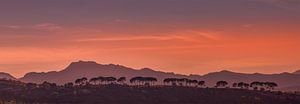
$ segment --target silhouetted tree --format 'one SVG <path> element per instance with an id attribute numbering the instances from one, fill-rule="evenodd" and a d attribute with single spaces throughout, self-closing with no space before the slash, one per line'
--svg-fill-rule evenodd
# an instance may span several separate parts
<path id="1" fill-rule="evenodd" d="M 275 82 L 265 82 L 264 85 L 266 88 L 266 89 L 270 90 L 274 90 L 274 88 L 278 86 Z"/>
<path id="2" fill-rule="evenodd" d="M 244 82 L 239 82 L 237 86 L 241 88 L 243 88 L 244 84 Z"/>
<path id="3" fill-rule="evenodd" d="M 96 85 L 98 81 L 98 78 L 91 78 L 89 81 L 90 83 Z"/>
<path id="4" fill-rule="evenodd" d="M 121 77 L 116 81 L 120 84 L 125 84 L 126 78 L 127 77 Z"/>
<path id="5" fill-rule="evenodd" d="M 71 82 L 64 84 L 64 87 L 67 88 L 71 88 L 75 85 Z"/>
<path id="6" fill-rule="evenodd" d="M 243 82 L 239 82 L 237 85 L 237 87 L 241 88 L 242 89 L 248 89 L 250 85 L 247 83 Z"/>
<path id="7" fill-rule="evenodd" d="M 141 79 L 143 80 L 145 85 L 149 85 L 147 84 L 151 85 L 154 85 L 155 82 L 157 82 L 157 79 L 153 77 L 145 77 Z"/>
<path id="8" fill-rule="evenodd" d="M 275 87 L 279 87 L 278 86 L 275 82 L 262 82 L 254 81 L 256 82 L 252 82 L 250 85 L 250 87 L 251 87 L 255 90 L 256 90 L 260 89 L 261 91 L 268 90 L 274 90 Z"/>
<path id="9" fill-rule="evenodd" d="M 218 81 L 216 84 L 217 89 L 219 87 L 226 87 L 228 84 L 228 82 L 224 81 Z"/>
<path id="10" fill-rule="evenodd" d="M 152 85 L 158 80 L 156 78 L 152 77 L 132 77 L 134 78 L 130 79 L 130 83 L 134 83 L 136 85 Z"/>
<path id="11" fill-rule="evenodd" d="M 250 84 L 246 83 L 244 83 L 244 87 L 247 89 L 249 89 Z"/>
<path id="12" fill-rule="evenodd" d="M 189 86 L 197 86 L 198 82 L 199 81 L 195 80 L 187 79 L 186 81 L 186 85 Z"/>
<path id="13" fill-rule="evenodd" d="M 171 82 L 171 78 L 165 78 L 163 81 L 164 85 L 170 84 Z"/>
<path id="14" fill-rule="evenodd" d="M 233 83 L 232 87 L 235 88 L 238 86 L 238 83 Z"/>
<path id="15" fill-rule="evenodd" d="M 180 78 L 182 79 L 177 79 L 176 81 L 179 86 L 184 86 L 184 84 L 187 85 L 187 83 L 188 79 L 186 78 Z"/>
<path id="16" fill-rule="evenodd" d="M 262 82 L 254 81 L 256 82 L 252 82 L 250 85 L 250 87 L 251 87 L 255 90 L 257 90 L 261 87 L 263 87 L 263 83 Z"/>
<path id="17" fill-rule="evenodd" d="M 76 84 L 81 86 L 85 84 L 86 84 L 88 79 L 86 77 L 82 77 L 84 78 L 76 79 L 75 82 Z"/>
<path id="18" fill-rule="evenodd" d="M 205 85 L 205 81 L 191 80 L 192 79 L 182 78 L 165 78 L 163 81 L 166 86 L 166 84 L 176 86 L 178 85 L 181 86 L 185 85 L 188 86 L 203 86 Z"/>
<path id="19" fill-rule="evenodd" d="M 198 84 L 198 80 L 191 80 L 190 82 L 191 86 L 195 86 L 195 88 Z"/>
<path id="20" fill-rule="evenodd" d="M 105 80 L 108 84 L 114 84 L 117 79 L 114 77 L 106 77 Z"/>
<path id="21" fill-rule="evenodd" d="M 98 77 L 97 78 L 98 82 L 97 80 L 98 84 L 103 84 L 104 81 L 105 83 L 105 77 L 100 76 Z"/>
<path id="22" fill-rule="evenodd" d="M 144 77 L 137 76 L 139 77 L 134 77 L 130 79 L 130 83 L 132 83 L 136 85 L 141 85 L 142 81 L 141 83 L 141 79 Z"/>
<path id="23" fill-rule="evenodd" d="M 198 85 L 201 87 L 205 86 L 205 81 L 198 81 Z"/>
<path id="24" fill-rule="evenodd" d="M 174 86 L 178 85 L 177 84 L 177 80 L 179 79 L 175 78 L 165 78 L 163 81 L 163 82 L 165 85 L 168 84 Z"/>

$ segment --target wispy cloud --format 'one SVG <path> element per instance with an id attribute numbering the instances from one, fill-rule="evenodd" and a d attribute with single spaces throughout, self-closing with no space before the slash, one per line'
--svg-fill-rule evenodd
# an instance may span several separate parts
<path id="1" fill-rule="evenodd" d="M 12 25 L 0 25 L 0 27 L 4 28 L 13 29 L 20 29 L 21 27 L 22 26 Z"/>
<path id="2" fill-rule="evenodd" d="M 51 30 L 49 31 L 55 30 L 59 30 L 64 28 L 58 25 L 59 24 L 49 23 L 40 23 L 42 24 L 37 24 L 32 26 L 33 29 L 44 30 Z"/>
<path id="3" fill-rule="evenodd" d="M 76 40 L 79 41 L 83 42 L 88 41 L 129 41 L 144 40 L 156 40 L 161 41 L 172 40 L 177 39 L 191 41 L 189 40 L 185 37 L 179 36 L 116 36 L 114 37 L 106 37 L 96 38 L 82 39 Z"/>
<path id="4" fill-rule="evenodd" d="M 55 30 L 59 30 L 63 29 L 63 27 L 57 24 L 53 23 L 42 23 L 38 24 L 35 24 L 31 25 L 33 24 L 25 25 L 0 25 L 0 27 L 10 29 L 28 29 L 43 30 L 48 30 L 50 31 Z"/>
<path id="5" fill-rule="evenodd" d="M 198 42 L 202 40 L 218 40 L 222 39 L 218 36 L 217 37 L 217 33 L 211 32 L 207 32 L 192 30 L 186 30 L 182 31 L 178 31 L 164 34 L 154 35 L 114 35 L 102 37 L 96 37 L 81 39 L 75 40 L 81 42 L 99 41 L 130 41 L 147 40 L 166 41 L 171 40 L 179 40 L 189 42 Z"/>
<path id="6" fill-rule="evenodd" d="M 112 22 L 119 23 L 124 23 L 129 22 L 129 20 L 121 19 L 116 19 Z"/>
<path id="7" fill-rule="evenodd" d="M 217 35 L 217 32 L 208 31 L 204 31 L 192 30 L 187 30 L 182 33 L 183 34 L 190 35 L 196 37 L 201 38 L 201 37 L 206 39 L 213 40 L 221 40 L 221 37 Z"/>

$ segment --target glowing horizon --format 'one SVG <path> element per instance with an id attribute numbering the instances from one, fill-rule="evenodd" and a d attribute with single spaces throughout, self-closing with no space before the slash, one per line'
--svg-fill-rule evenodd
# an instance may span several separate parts
<path id="1" fill-rule="evenodd" d="M 36 0 L 18 1 L 12 0 L 0 2 L 0 47 L 0 72 L 7 72 L 17 77 L 22 77 L 26 72 L 57 71 L 64 69 L 69 63 L 80 60 L 91 60 L 100 63 L 109 63 L 118 64 L 139 69 L 139 68 L 148 67 L 156 70 L 184 74 L 204 74 L 221 70 L 228 70 L 245 73 L 270 73 L 293 72 L 300 68 L 300 40 L 299 30 L 300 24 L 300 2 L 296 0 L 291 0 L 287 1 L 281 0 L 251 0 L 247 1 L 235 0 L 222 1 L 216 0 L 188 0 L 184 1 L 178 0 L 155 0 L 151 1 L 143 0 L 130 0 L 126 1 L 122 0 L 113 1 L 107 0 L 93 0 L 85 1 L 79 0 L 67 1 Z"/>

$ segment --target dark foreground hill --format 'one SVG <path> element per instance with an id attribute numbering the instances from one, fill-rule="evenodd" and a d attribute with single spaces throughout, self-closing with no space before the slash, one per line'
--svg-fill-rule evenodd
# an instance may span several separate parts
<path id="1" fill-rule="evenodd" d="M 295 94 L 291 94 L 278 92 L 262 91 L 256 91 L 239 89 L 219 88 L 205 88 L 187 87 L 165 86 L 131 86 L 112 84 L 114 85 L 106 85 L 96 86 L 92 85 L 78 86 L 69 85 L 61 86 L 57 86 L 54 84 L 46 83 L 39 85 L 27 83 L 8 81 L 1 81 L 0 90 L 0 96 L 1 104 L 300 104 L 300 96 Z"/>
<path id="2" fill-rule="evenodd" d="M 74 96 L 71 94 L 64 95 L 49 101 L 56 101 L 64 103 L 72 102 L 73 103 L 96 104 L 300 104 L 300 97 L 298 96 L 278 93 L 266 92 L 251 91 L 247 90 L 231 89 L 196 88 L 180 87 L 138 87 L 110 86 L 100 88 L 80 89 L 78 91 L 78 95 Z"/>

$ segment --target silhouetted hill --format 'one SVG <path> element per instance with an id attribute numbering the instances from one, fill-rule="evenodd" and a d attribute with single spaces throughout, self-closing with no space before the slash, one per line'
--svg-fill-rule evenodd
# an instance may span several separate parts
<path id="1" fill-rule="evenodd" d="M 200 80 L 204 80 L 208 86 L 214 86 L 217 81 L 224 80 L 230 83 L 237 82 L 247 82 L 249 83 L 254 81 L 267 82 L 269 81 L 278 83 L 279 87 L 283 87 L 300 86 L 300 74 L 285 73 L 277 74 L 258 74 L 260 73 L 251 74 L 237 73 L 224 70 L 224 71 L 210 73 L 202 76 L 198 75 L 183 75 L 171 73 L 162 72 L 153 70 L 149 68 L 137 69 L 129 68 L 124 66 L 111 64 L 105 65 L 90 61 L 81 61 L 77 62 L 72 62 L 66 69 L 57 72 L 37 73 L 32 72 L 27 74 L 22 78 L 20 80 L 24 82 L 42 83 L 42 82 L 46 81 L 55 83 L 62 84 L 69 82 L 73 82 L 76 78 L 86 77 L 88 78 L 100 76 L 109 76 L 120 77 L 124 76 L 128 78 L 128 79 L 132 77 L 139 76 L 144 76 L 155 77 L 158 79 L 158 83 L 162 85 L 162 79 L 171 77 L 180 78 L 187 78 Z"/>
<path id="2" fill-rule="evenodd" d="M 9 74 L 8 73 L 0 72 L 0 79 L 12 79 L 12 80 L 16 79 L 16 78 Z"/>

